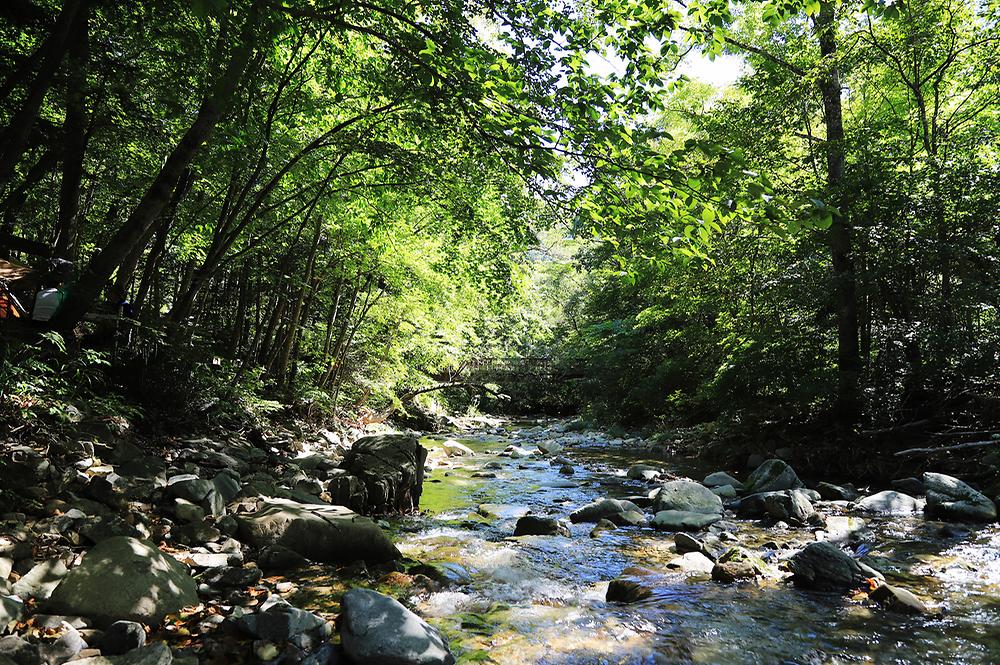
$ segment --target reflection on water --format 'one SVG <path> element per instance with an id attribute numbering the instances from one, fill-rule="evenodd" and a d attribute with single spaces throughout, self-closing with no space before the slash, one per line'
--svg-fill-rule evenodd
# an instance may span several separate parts
<path id="1" fill-rule="evenodd" d="M 996 525 L 951 538 L 940 535 L 941 525 L 918 518 L 873 520 L 867 561 L 881 569 L 893 583 L 910 588 L 940 612 L 931 618 L 893 614 L 859 600 L 796 590 L 778 580 L 757 586 L 730 586 L 667 569 L 666 563 L 676 556 L 671 535 L 644 528 L 624 528 L 590 537 L 591 524 L 570 525 L 571 536 L 511 537 L 520 506 L 536 514 L 563 517 L 579 505 L 607 496 L 618 498 L 647 492 L 650 486 L 625 478 L 622 471 L 636 461 L 650 461 L 647 453 L 616 451 L 608 447 L 572 448 L 562 453 L 573 461 L 575 473 L 567 479 L 546 458 L 509 459 L 485 452 L 501 450 L 505 443 L 461 440 L 478 453 L 470 458 L 446 458 L 434 453 L 421 504 L 427 515 L 395 521 L 392 529 L 403 554 L 425 562 L 457 564 L 467 581 L 435 593 L 414 595 L 407 601 L 448 636 L 456 653 L 471 661 L 483 658 L 502 663 L 1000 663 L 1000 532 Z M 776 565 L 815 537 L 808 529 L 766 530 L 752 522 L 738 521 L 737 535 L 742 545 L 761 555 L 764 542 L 789 545 L 768 555 Z M 607 604 L 604 599 L 608 581 L 625 571 L 655 589 L 652 597 L 635 605 Z M 488 469 L 496 478 L 479 477 L 487 463 L 500 461 L 500 468 Z M 439 442 L 429 438 L 424 445 L 439 448 Z"/>

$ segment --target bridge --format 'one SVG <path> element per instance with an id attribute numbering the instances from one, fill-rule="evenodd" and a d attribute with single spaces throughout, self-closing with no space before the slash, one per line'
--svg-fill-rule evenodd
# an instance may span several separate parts
<path id="1" fill-rule="evenodd" d="M 502 384 L 519 383 L 526 380 L 559 381 L 583 377 L 582 368 L 567 366 L 563 363 L 557 364 L 551 356 L 499 357 L 485 356 L 471 359 L 458 366 L 450 369 L 435 378 L 449 382 L 465 381 L 475 383 L 498 383 Z"/>

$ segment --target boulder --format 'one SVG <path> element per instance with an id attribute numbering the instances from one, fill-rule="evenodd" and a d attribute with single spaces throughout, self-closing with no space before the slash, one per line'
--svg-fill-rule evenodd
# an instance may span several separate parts
<path id="1" fill-rule="evenodd" d="M 764 462 L 753 471 L 744 484 L 743 489 L 744 493 L 749 494 L 794 489 L 802 487 L 802 483 L 792 467 L 780 459 L 772 459 Z"/>
<path id="2" fill-rule="evenodd" d="M 854 534 L 862 530 L 866 527 L 866 522 L 862 519 L 856 517 L 842 516 L 829 516 L 826 521 L 826 539 L 835 542 L 844 542 L 849 541 Z"/>
<path id="3" fill-rule="evenodd" d="M 392 598 L 368 589 L 354 588 L 345 593 L 341 602 L 342 611 L 339 627 L 343 650 L 353 662 L 386 665 L 451 665 L 455 662 L 447 643 L 437 630 Z"/>
<path id="4" fill-rule="evenodd" d="M 898 612 L 912 614 L 928 614 L 929 610 L 921 600 L 908 590 L 886 584 L 883 584 L 870 593 L 870 598 L 881 605 Z"/>
<path id="5" fill-rule="evenodd" d="M 758 572 L 753 564 L 748 561 L 728 561 L 718 563 L 711 569 L 711 575 L 713 580 L 721 583 L 732 583 L 740 581 L 753 579 L 757 576 Z"/>
<path id="6" fill-rule="evenodd" d="M 180 498 L 175 498 L 174 512 L 177 519 L 182 522 L 192 523 L 203 522 L 205 515 L 205 510 L 200 506 L 187 500 Z"/>
<path id="7" fill-rule="evenodd" d="M 25 612 L 23 602 L 15 598 L 0 596 L 0 634 L 4 633 L 7 627 L 12 624 L 22 620 Z"/>
<path id="8" fill-rule="evenodd" d="M 848 484 L 842 485 L 837 485 L 826 482 L 820 482 L 816 485 L 816 489 L 822 499 L 830 501 L 853 501 L 857 499 L 859 495 L 858 491 L 852 486 Z"/>
<path id="9" fill-rule="evenodd" d="M 242 611 L 231 618 L 233 624 L 243 632 L 260 640 L 271 642 L 285 642 L 294 640 L 302 647 L 307 649 L 316 646 L 332 634 L 332 629 L 326 620 L 312 613 L 293 606 L 277 595 L 270 595 L 257 611 Z M 307 639 L 295 639 L 307 635 Z"/>
<path id="10" fill-rule="evenodd" d="M 808 545 L 790 559 L 789 566 L 793 574 L 792 580 L 796 586 L 811 589 L 834 591 L 844 591 L 860 588 L 868 588 L 868 579 L 883 580 L 881 574 L 853 558 L 835 546 L 827 542 L 816 542 Z"/>
<path id="11" fill-rule="evenodd" d="M 664 483 L 654 499 L 653 507 L 655 511 L 682 511 L 695 513 L 720 514 L 724 511 L 721 498 L 706 487 L 698 483 L 691 481 L 678 480 Z"/>
<path id="12" fill-rule="evenodd" d="M 632 603 L 640 601 L 652 597 L 652 591 L 648 588 L 637 582 L 623 579 L 615 579 L 610 581 L 605 598 L 607 602 Z"/>
<path id="13" fill-rule="evenodd" d="M 54 627 L 62 633 L 52 642 L 44 642 L 37 645 L 41 661 L 47 665 L 58 665 L 70 661 L 83 650 L 88 648 L 88 644 L 78 630 L 68 624 L 62 624 Z"/>
<path id="14" fill-rule="evenodd" d="M 327 489 L 331 502 L 335 505 L 348 506 L 363 506 L 367 504 L 367 490 L 358 477 L 348 473 L 342 469 L 337 469 L 330 473 Z"/>
<path id="15" fill-rule="evenodd" d="M 721 485 L 723 486 L 712 487 L 711 491 L 722 499 L 727 499 L 736 498 L 738 495 L 737 489 L 731 485 Z"/>
<path id="16" fill-rule="evenodd" d="M 917 513 L 923 510 L 925 502 L 903 493 L 891 490 L 886 490 L 860 499 L 856 504 L 857 509 L 868 514 L 885 515 L 903 515 Z"/>
<path id="17" fill-rule="evenodd" d="M 475 455 L 474 451 L 467 446 L 453 439 L 447 439 L 442 444 L 442 448 L 448 457 L 473 456 Z"/>
<path id="18" fill-rule="evenodd" d="M 654 466 L 643 464 L 634 464 L 627 469 L 626 474 L 627 478 L 637 480 L 650 481 L 658 479 L 662 472 L 660 468 Z"/>
<path id="19" fill-rule="evenodd" d="M 167 491 L 171 496 L 180 498 L 194 503 L 198 503 L 207 497 L 210 492 L 215 488 L 211 481 L 200 478 L 193 474 L 181 474 L 169 478 L 167 482 Z"/>
<path id="20" fill-rule="evenodd" d="M 149 646 L 131 651 L 121 655 L 108 657 L 103 655 L 91 657 L 70 661 L 71 665 L 171 665 L 173 661 L 171 650 L 165 643 L 159 642 Z"/>
<path id="21" fill-rule="evenodd" d="M 129 621 L 116 621 L 105 630 L 98 643 L 103 655 L 117 656 L 145 646 L 146 638 L 145 628 L 140 623 Z"/>
<path id="22" fill-rule="evenodd" d="M 326 563 L 342 563 L 363 560 L 370 562 L 383 562 L 400 558 L 399 552 L 385 534 L 371 519 L 358 515 L 345 507 L 320 504 L 303 504 L 284 499 L 268 498 L 258 512 L 237 517 L 241 539 L 255 547 L 281 546 L 311 560 Z"/>
<path id="23" fill-rule="evenodd" d="M 768 514 L 778 520 L 788 521 L 801 524 L 805 523 L 809 516 L 815 512 L 813 506 L 801 492 L 775 492 L 767 494 L 764 498 L 764 508 Z"/>
<path id="24" fill-rule="evenodd" d="M 69 572 L 61 560 L 53 559 L 36 564 L 13 585 L 13 591 L 17 596 L 35 598 L 39 600 L 45 600 L 49 598 L 57 587 Z"/>
<path id="25" fill-rule="evenodd" d="M 166 615 L 198 603 L 195 583 L 184 566 L 171 557 L 163 554 L 151 543 L 128 537 L 115 537 L 100 542 L 86 554 L 81 564 L 70 571 L 53 593 L 47 604 L 47 609 L 54 612 L 87 617 L 98 623 L 111 623 L 118 620 L 130 620 L 151 624 L 158 623 Z"/>
<path id="26" fill-rule="evenodd" d="M 736 508 L 738 517 L 749 518 L 760 518 L 770 514 L 767 509 L 767 504 L 769 500 L 776 501 L 770 497 L 782 496 L 787 497 L 793 494 L 799 495 L 797 502 L 810 502 L 808 496 L 800 489 L 794 490 L 786 490 L 771 492 L 763 492 L 743 497 Z M 785 499 L 776 499 L 779 501 L 785 501 Z"/>
<path id="27" fill-rule="evenodd" d="M 625 512 L 633 512 L 642 513 L 641 509 L 630 501 L 606 498 L 585 505 L 570 514 L 570 521 L 574 523 L 589 522 L 597 522 L 602 519 L 607 519 L 618 525 L 623 524 Z"/>
<path id="28" fill-rule="evenodd" d="M 405 513 L 418 511 L 427 451 L 421 446 L 417 437 L 409 434 L 383 434 L 358 438 L 347 453 L 340 467 L 359 479 L 366 489 L 363 504 L 348 506 L 358 512 L 368 514 Z"/>
<path id="29" fill-rule="evenodd" d="M 515 527 L 514 536 L 535 535 L 558 535 L 569 536 L 570 534 L 568 527 L 555 518 L 531 515 L 525 515 L 518 519 Z"/>
<path id="30" fill-rule="evenodd" d="M 891 488 L 897 491 L 914 496 L 920 496 L 925 494 L 926 490 L 923 482 L 919 479 L 912 477 L 892 480 L 890 483 Z"/>
<path id="31" fill-rule="evenodd" d="M 550 440 L 544 440 L 537 443 L 537 447 L 541 453 L 548 455 L 557 455 L 563 450 L 563 446 L 558 442 Z"/>
<path id="32" fill-rule="evenodd" d="M 927 500 L 926 510 L 928 514 L 945 520 L 987 522 L 997 520 L 997 510 L 994 502 L 959 479 L 939 473 L 925 472 L 923 478 Z"/>
<path id="33" fill-rule="evenodd" d="M 207 569 L 195 578 L 200 584 L 217 591 L 233 589 L 243 589 L 258 584 L 262 578 L 263 574 L 260 568 L 256 567 L 247 568 L 231 566 L 220 566 Z"/>
<path id="34" fill-rule="evenodd" d="M 700 552 L 688 552 L 669 561 L 666 565 L 667 568 L 692 573 L 710 573 L 715 565 L 712 560 Z"/>
<path id="35" fill-rule="evenodd" d="M 656 513 L 650 523 L 655 529 L 670 531 L 699 531 L 722 519 L 721 514 L 712 514 L 673 510 L 664 510 Z"/>
<path id="36" fill-rule="evenodd" d="M 739 488 L 742 487 L 742 483 L 732 476 L 722 471 L 717 471 L 706 476 L 702 484 L 710 488 L 719 487 L 729 485 L 735 488 Z"/>

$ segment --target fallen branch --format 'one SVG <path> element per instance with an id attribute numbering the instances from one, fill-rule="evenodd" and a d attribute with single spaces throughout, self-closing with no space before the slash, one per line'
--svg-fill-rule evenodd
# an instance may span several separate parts
<path id="1" fill-rule="evenodd" d="M 904 431 L 919 429 L 931 423 L 930 419 L 924 419 L 877 430 L 864 430 L 859 433 L 864 436 L 880 436 L 890 434 L 897 434 Z"/>
<path id="2" fill-rule="evenodd" d="M 899 451 L 894 454 L 897 457 L 908 457 L 921 455 L 925 454 L 929 455 L 944 452 L 995 445 L 1000 445 L 1000 439 L 993 439 L 989 440 L 961 443 L 949 446 L 929 448 L 915 448 Z"/>

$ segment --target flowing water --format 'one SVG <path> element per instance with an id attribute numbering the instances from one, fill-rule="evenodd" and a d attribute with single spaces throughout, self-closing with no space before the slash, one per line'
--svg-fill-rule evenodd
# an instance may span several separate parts
<path id="1" fill-rule="evenodd" d="M 463 661 L 522 663 L 1000 663 L 1000 530 L 997 525 L 942 535 L 942 524 L 916 517 L 871 519 L 860 544 L 867 562 L 886 573 L 888 581 L 916 592 L 933 610 L 932 616 L 903 616 L 875 606 L 867 598 L 799 591 L 781 579 L 743 585 L 722 585 L 700 575 L 674 571 L 667 566 L 674 557 L 673 535 L 642 527 L 621 528 L 590 538 L 591 524 L 570 525 L 571 536 L 512 536 L 516 518 L 525 512 L 562 517 L 594 499 L 647 493 L 651 485 L 625 478 L 623 470 L 636 461 L 651 462 L 650 453 L 590 444 L 568 448 L 561 454 L 573 460 L 575 475 L 565 476 L 545 458 L 512 459 L 495 455 L 507 445 L 507 440 L 462 439 L 477 455 L 450 459 L 432 450 L 438 466 L 425 480 L 421 505 L 427 514 L 392 523 L 400 551 L 413 559 L 440 564 L 458 582 L 439 592 L 412 595 L 408 601 L 417 612 L 442 629 Z M 740 544 L 777 564 L 816 537 L 809 529 L 774 530 L 753 521 L 733 519 Z M 654 589 L 652 598 L 628 606 L 604 601 L 608 581 L 619 576 L 631 577 Z M 501 468 L 488 470 L 496 478 L 476 477 L 488 462 L 500 461 Z M 441 440 L 425 439 L 425 446 L 439 449 Z M 676 473 L 669 460 L 651 460 Z M 819 505 L 823 513 L 843 509 Z"/>

